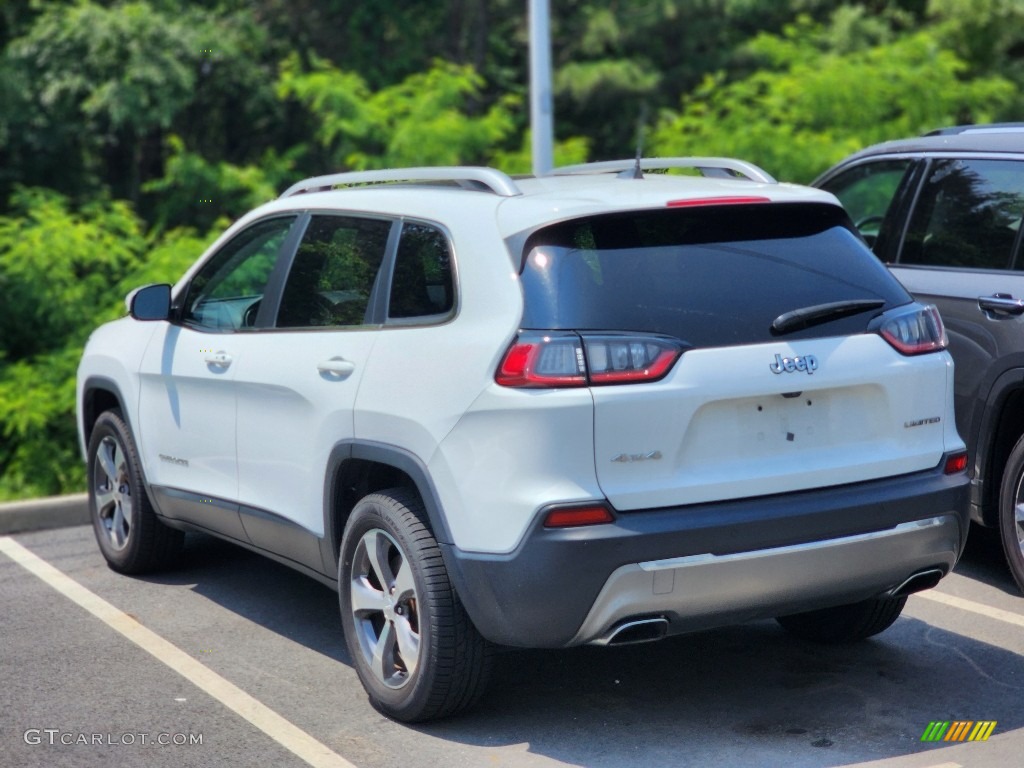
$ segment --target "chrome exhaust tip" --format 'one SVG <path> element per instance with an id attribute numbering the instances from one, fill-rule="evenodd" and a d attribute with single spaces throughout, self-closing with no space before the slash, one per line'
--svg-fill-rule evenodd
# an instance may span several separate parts
<path id="1" fill-rule="evenodd" d="M 633 644 L 656 641 L 665 637 L 670 623 L 663 617 L 649 617 L 640 619 L 628 619 L 618 624 L 601 637 L 591 642 L 592 645 L 611 646 Z"/>
<path id="2" fill-rule="evenodd" d="M 901 597 L 935 587 L 945 574 L 940 568 L 932 568 L 914 574 L 889 593 L 889 597 Z"/>

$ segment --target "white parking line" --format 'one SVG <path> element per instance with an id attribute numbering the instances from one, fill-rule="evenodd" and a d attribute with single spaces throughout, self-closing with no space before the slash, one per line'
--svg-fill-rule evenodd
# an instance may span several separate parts
<path id="1" fill-rule="evenodd" d="M 0 551 L 47 584 L 83 608 L 259 729 L 314 768 L 356 768 L 353 764 L 236 686 L 69 577 L 9 537 L 1 536 Z"/>
<path id="2" fill-rule="evenodd" d="M 899 757 L 890 757 L 863 763 L 849 764 L 845 768 L 899 768 L 904 765 L 908 768 L 911 768 L 914 763 L 918 762 L 922 754 L 918 753 Z M 914 768 L 965 768 L 962 764 L 955 762 L 944 762 L 936 764 L 926 764 Z"/>
<path id="3" fill-rule="evenodd" d="M 1024 615 L 1018 614 L 989 606 L 969 600 L 931 590 L 917 593 L 916 596 L 939 603 L 1024 628 Z"/>

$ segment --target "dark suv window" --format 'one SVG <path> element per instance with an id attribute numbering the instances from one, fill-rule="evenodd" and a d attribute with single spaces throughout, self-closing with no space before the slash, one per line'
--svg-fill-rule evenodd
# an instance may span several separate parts
<path id="1" fill-rule="evenodd" d="M 1024 177 L 1020 163 L 1008 160 L 966 159 L 942 159 L 933 162 L 921 190 L 909 226 L 899 261 L 904 264 L 1003 270 L 1011 268 L 1014 248 L 1024 211 Z M 1024 270 L 1024 264 L 1018 263 L 1015 268 Z"/>
<path id="2" fill-rule="evenodd" d="M 770 324 L 781 314 L 806 307 L 847 300 L 882 300 L 883 308 L 792 333 L 787 338 L 820 337 L 862 332 L 877 312 L 912 300 L 863 244 L 842 208 L 825 204 L 754 204 L 646 211 L 590 217 L 561 223 L 532 234 L 528 241 L 521 273 L 526 302 L 523 328 L 540 329 L 640 331 L 674 336 L 690 346 L 717 346 L 771 341 Z"/>
<path id="3" fill-rule="evenodd" d="M 340 216 L 314 215 L 305 231 L 286 280 L 277 319 L 277 327 L 290 328 L 360 325 L 364 323 L 371 294 L 386 248 L 391 222 L 385 220 Z"/>
<path id="4" fill-rule="evenodd" d="M 859 164 L 829 181 L 825 188 L 838 197 L 869 246 L 875 248 L 891 208 L 898 189 L 913 161 L 906 158 Z"/>

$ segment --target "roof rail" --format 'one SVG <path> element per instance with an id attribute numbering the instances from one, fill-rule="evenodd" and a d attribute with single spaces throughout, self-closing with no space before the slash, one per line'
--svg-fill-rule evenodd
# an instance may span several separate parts
<path id="1" fill-rule="evenodd" d="M 475 167 L 440 166 L 362 171 L 339 173 L 309 178 L 294 184 L 282 193 L 281 198 L 309 192 L 328 191 L 337 186 L 379 184 L 394 182 L 453 182 L 467 189 L 485 189 L 505 198 L 523 194 L 510 176 L 501 171 L 487 167 Z"/>
<path id="2" fill-rule="evenodd" d="M 667 158 L 652 158 L 628 159 L 589 163 L 562 167 L 553 169 L 547 175 L 566 175 L 612 173 L 635 170 L 638 162 L 641 170 L 663 170 L 673 168 L 688 168 L 700 170 L 704 176 L 731 178 L 741 176 L 749 180 L 764 183 L 778 183 L 773 177 L 758 166 L 742 160 L 718 157 L 671 157 Z"/>
<path id="3" fill-rule="evenodd" d="M 1007 122 L 1003 123 L 979 124 L 952 126 L 933 130 L 923 134 L 923 136 L 935 136 L 991 133 L 1011 133 L 1024 132 L 1024 122 Z"/>

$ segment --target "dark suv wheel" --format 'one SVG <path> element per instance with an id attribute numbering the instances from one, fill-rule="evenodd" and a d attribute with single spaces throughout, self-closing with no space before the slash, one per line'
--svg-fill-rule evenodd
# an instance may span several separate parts
<path id="1" fill-rule="evenodd" d="M 1024 591 L 1024 438 L 1020 439 L 1010 454 L 1003 477 L 999 506 L 999 529 L 1008 565 L 1019 587 Z"/>

